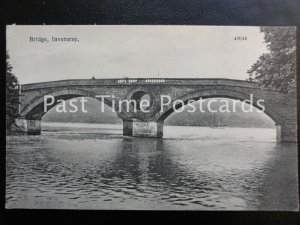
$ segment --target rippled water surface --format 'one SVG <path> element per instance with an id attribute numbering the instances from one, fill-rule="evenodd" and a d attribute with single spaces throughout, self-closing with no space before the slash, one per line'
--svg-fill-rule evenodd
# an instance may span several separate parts
<path id="1" fill-rule="evenodd" d="M 297 145 L 290 143 L 285 144 L 275 143 L 275 129 L 249 128 L 234 128 L 216 129 L 200 127 L 164 127 L 164 139 L 122 137 L 122 126 L 116 125 L 56 124 L 44 123 L 42 135 L 38 136 L 7 136 L 6 167 L 6 208 L 60 208 L 83 209 L 163 209 L 236 210 L 298 210 L 297 163 Z"/>

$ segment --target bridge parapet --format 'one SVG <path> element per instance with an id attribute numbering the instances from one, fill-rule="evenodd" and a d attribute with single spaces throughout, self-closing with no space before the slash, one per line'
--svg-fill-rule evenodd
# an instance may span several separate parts
<path id="1" fill-rule="evenodd" d="M 83 87 L 90 86 L 108 86 L 129 85 L 139 85 L 143 84 L 154 85 L 180 85 L 203 86 L 212 86 L 219 85 L 239 87 L 244 87 L 255 88 L 260 89 L 258 85 L 255 83 L 247 81 L 227 79 L 183 79 L 161 78 L 138 78 L 136 79 L 83 79 L 65 80 L 45 82 L 38 83 L 24 84 L 22 86 L 22 90 L 24 91 L 36 89 L 41 89 L 54 87 L 58 87 L 83 86 Z"/>

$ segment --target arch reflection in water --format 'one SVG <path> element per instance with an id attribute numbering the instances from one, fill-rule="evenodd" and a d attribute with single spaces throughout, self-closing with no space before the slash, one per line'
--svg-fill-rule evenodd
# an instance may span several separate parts
<path id="1" fill-rule="evenodd" d="M 292 178 L 293 174 L 287 172 L 288 168 L 279 166 L 284 162 L 289 161 L 291 170 L 296 171 L 295 144 L 279 146 L 271 138 L 262 140 L 256 138 L 262 135 L 259 130 L 272 138 L 272 134 L 263 129 L 257 129 L 254 136 L 241 136 L 239 140 L 234 141 L 222 136 L 213 140 L 204 137 L 200 138 L 166 138 L 162 139 L 124 138 L 120 135 L 94 135 L 80 133 L 80 128 L 76 127 L 77 133 L 60 135 L 59 131 L 54 135 L 46 132 L 41 136 L 15 136 L 8 142 L 7 153 L 7 207 L 53 208 L 132 209 L 269 209 L 275 208 L 272 196 L 284 192 L 284 186 L 272 184 L 269 177 L 278 177 L 275 172 L 281 174 L 282 182 L 297 180 Z M 277 207 L 283 209 L 294 209 L 296 196 L 284 194 L 281 202 L 288 202 Z M 296 188 L 298 184 L 289 182 L 290 188 Z M 186 127 L 185 134 L 196 132 Z M 254 150 L 253 143 L 260 143 Z M 266 187 L 274 187 L 271 193 Z M 283 146 L 286 154 L 281 153 Z"/>

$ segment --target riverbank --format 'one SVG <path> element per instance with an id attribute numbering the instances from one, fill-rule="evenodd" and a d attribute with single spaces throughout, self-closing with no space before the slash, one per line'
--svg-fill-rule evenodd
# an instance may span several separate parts
<path id="1" fill-rule="evenodd" d="M 298 168 L 298 164 L 297 143 L 286 143 L 284 144 L 278 143 L 275 148 L 274 153 L 273 151 L 261 186 L 259 189 L 260 194 L 258 199 L 260 203 L 257 209 L 260 210 L 293 211 L 299 211 L 299 204 L 298 181 L 298 174 L 297 176 Z"/>

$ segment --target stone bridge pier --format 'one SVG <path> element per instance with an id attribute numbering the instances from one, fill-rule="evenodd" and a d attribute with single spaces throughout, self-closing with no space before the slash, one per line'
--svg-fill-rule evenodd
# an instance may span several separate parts
<path id="1" fill-rule="evenodd" d="M 14 131 L 22 133 L 26 133 L 30 135 L 40 135 L 41 133 L 41 119 L 32 119 L 20 118 L 16 120 L 16 124 L 17 126 Z"/>
<path id="2" fill-rule="evenodd" d="M 163 137 L 163 122 L 146 121 L 142 121 L 135 119 L 128 119 L 130 120 L 125 119 L 124 121 L 123 119 L 123 135 L 127 136 L 142 137 L 154 137 L 159 138 Z"/>
<path id="3" fill-rule="evenodd" d="M 55 106 L 59 100 L 67 100 L 78 97 L 86 97 L 95 98 L 110 107 L 114 107 L 117 112 L 118 117 L 123 120 L 123 134 L 126 136 L 163 138 L 163 128 L 165 119 L 177 109 L 188 103 L 189 100 L 193 100 L 213 98 L 226 98 L 244 101 L 253 97 L 253 106 L 261 109 L 259 104 L 257 104 L 258 100 L 264 100 L 263 104 L 265 108 L 264 112 L 275 122 L 277 136 L 277 140 L 283 142 L 297 142 L 297 111 L 296 96 L 286 95 L 273 90 L 260 88 L 257 84 L 250 82 L 238 80 L 222 79 L 94 79 L 92 80 L 67 80 L 28 84 L 22 85 L 20 101 L 21 102 L 20 113 L 21 117 L 17 121 L 18 131 L 29 134 L 41 134 L 41 120 L 44 114 L 44 95 L 50 95 L 55 98 L 55 102 L 50 108 Z M 131 103 L 126 107 L 131 110 L 125 110 L 127 103 L 115 106 L 112 102 L 136 100 L 139 104 L 143 98 L 147 98 L 150 103 L 146 113 L 138 108 L 135 112 Z M 170 100 L 169 104 L 163 104 L 162 96 L 169 96 Z M 99 100 L 99 95 L 104 97 Z"/>

